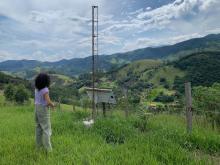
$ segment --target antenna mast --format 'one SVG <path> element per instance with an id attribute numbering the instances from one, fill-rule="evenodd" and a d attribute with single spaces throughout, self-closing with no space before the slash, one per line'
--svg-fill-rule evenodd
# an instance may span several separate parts
<path id="1" fill-rule="evenodd" d="M 95 71 L 96 73 L 95 65 L 97 65 L 98 51 L 98 6 L 92 6 L 92 90 L 93 88 L 92 95 L 92 117 L 94 120 L 96 111 L 95 98 L 95 91 L 96 75 Z"/>

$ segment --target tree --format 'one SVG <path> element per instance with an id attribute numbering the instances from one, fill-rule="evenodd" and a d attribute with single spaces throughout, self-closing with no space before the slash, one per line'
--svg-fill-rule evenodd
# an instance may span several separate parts
<path id="1" fill-rule="evenodd" d="M 7 85 L 4 91 L 4 95 L 6 99 L 6 100 L 11 101 L 15 100 L 14 99 L 15 90 L 16 90 L 14 86 L 12 84 L 8 84 L 10 85 Z"/>
<path id="2" fill-rule="evenodd" d="M 30 96 L 29 91 L 23 86 L 25 85 L 19 85 L 16 90 L 14 95 L 14 99 L 17 103 L 21 104 L 25 102 L 26 101 L 28 101 Z"/>

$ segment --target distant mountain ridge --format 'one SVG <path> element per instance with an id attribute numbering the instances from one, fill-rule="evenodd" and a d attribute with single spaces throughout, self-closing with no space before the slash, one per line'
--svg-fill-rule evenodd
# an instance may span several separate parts
<path id="1" fill-rule="evenodd" d="M 100 68 L 104 70 L 108 70 L 113 67 L 118 67 L 131 62 L 144 59 L 160 59 L 177 58 L 180 56 L 189 55 L 187 54 L 203 51 L 220 51 L 220 34 L 212 34 L 206 36 L 202 38 L 196 38 L 181 42 L 173 45 L 154 48 L 149 47 L 128 52 L 122 53 L 118 53 L 110 55 L 100 55 L 98 58 L 98 64 Z M 36 68 L 42 68 L 46 70 L 52 70 L 64 74 L 73 76 L 88 72 L 90 72 L 91 68 L 91 64 L 92 58 L 91 56 L 84 58 L 76 58 L 68 60 L 62 60 L 55 62 L 42 62 L 34 60 L 11 60 L 0 62 L 0 70 L 4 71 L 15 72 L 24 72 L 27 70 L 36 70 Z"/>

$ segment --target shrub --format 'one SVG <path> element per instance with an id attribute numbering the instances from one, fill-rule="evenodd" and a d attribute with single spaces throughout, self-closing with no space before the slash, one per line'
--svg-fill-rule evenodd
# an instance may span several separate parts
<path id="1" fill-rule="evenodd" d="M 24 85 L 19 85 L 16 87 L 11 84 L 10 84 L 5 88 L 4 93 L 4 95 L 6 99 L 6 100 L 10 101 L 14 101 L 20 104 L 24 103 L 24 102 L 29 100 L 30 94 L 28 90 L 26 89 Z"/>
<path id="2" fill-rule="evenodd" d="M 160 83 L 162 83 L 166 82 L 166 78 L 160 78 Z"/>
<path id="3" fill-rule="evenodd" d="M 16 90 L 15 92 L 14 99 L 17 103 L 21 104 L 25 102 L 26 101 L 28 101 L 30 96 L 29 92 L 23 85 L 19 85 Z"/>
<path id="4" fill-rule="evenodd" d="M 154 100 L 154 101 L 159 102 L 167 103 L 175 101 L 174 100 L 174 96 L 164 95 L 165 94 L 161 94 L 157 96 Z"/>
<path id="5" fill-rule="evenodd" d="M 15 90 L 16 90 L 14 86 L 12 84 L 8 84 L 10 85 L 7 85 L 4 91 L 4 95 L 6 99 L 6 100 L 11 101 L 15 100 L 14 99 Z"/>
<path id="6" fill-rule="evenodd" d="M 139 96 L 135 94 L 132 95 L 131 94 L 128 98 L 128 101 L 133 104 L 135 105 L 140 103 L 140 96 Z"/>
<path id="7" fill-rule="evenodd" d="M 119 144 L 123 144 L 127 138 L 131 136 L 133 131 L 132 127 L 129 125 L 128 121 L 120 119 L 108 119 L 102 120 L 104 119 L 100 120 L 102 119 L 96 121 L 93 128 L 95 132 L 96 132 L 101 135 L 106 142 L 106 143 Z"/>
<path id="8" fill-rule="evenodd" d="M 147 125 L 148 126 L 149 119 L 152 114 L 151 113 L 147 113 L 144 109 L 145 108 L 140 108 L 138 111 L 138 116 L 137 120 L 134 121 L 133 126 L 138 129 L 138 130 L 142 132 L 146 132 L 148 129 Z"/>
<path id="9" fill-rule="evenodd" d="M 193 91 L 194 101 L 194 107 L 196 111 L 201 114 L 205 114 L 206 117 L 208 121 L 210 121 L 212 124 L 213 129 L 216 123 L 217 126 L 220 126 L 220 106 L 219 102 L 220 96 L 220 84 L 215 83 L 212 87 L 206 87 L 198 86 L 200 87 L 195 87 Z"/>

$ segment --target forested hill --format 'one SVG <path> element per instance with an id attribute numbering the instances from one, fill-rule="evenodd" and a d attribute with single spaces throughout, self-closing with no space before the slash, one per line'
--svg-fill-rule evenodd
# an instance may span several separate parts
<path id="1" fill-rule="evenodd" d="M 183 80 L 184 81 L 190 81 L 195 86 L 201 85 L 205 86 L 209 86 L 216 82 L 220 82 L 220 52 L 203 52 L 201 53 L 197 53 L 184 57 L 179 60 L 175 62 L 174 61 L 174 66 L 186 72 L 187 73 Z"/>
<path id="2" fill-rule="evenodd" d="M 176 58 L 180 56 L 184 56 L 194 52 L 209 51 L 220 51 L 220 34 L 215 34 L 200 38 L 192 39 L 173 45 L 154 48 L 145 48 L 132 51 L 124 53 L 119 53 L 111 55 L 103 55 L 99 56 L 99 67 L 105 70 L 108 70 L 113 67 L 118 67 L 124 64 L 139 60 L 146 59 L 157 59 Z M 0 64 L 0 70 L 4 71 L 17 72 L 26 72 L 27 70 L 31 71 L 36 71 L 39 67 L 48 70 L 52 70 L 58 73 L 64 74 L 72 76 L 81 74 L 87 72 L 91 71 L 91 61 L 92 61 L 91 57 L 73 59 L 67 60 L 63 60 L 55 62 L 42 62 L 31 60 L 13 60 L 2 62 Z"/>

